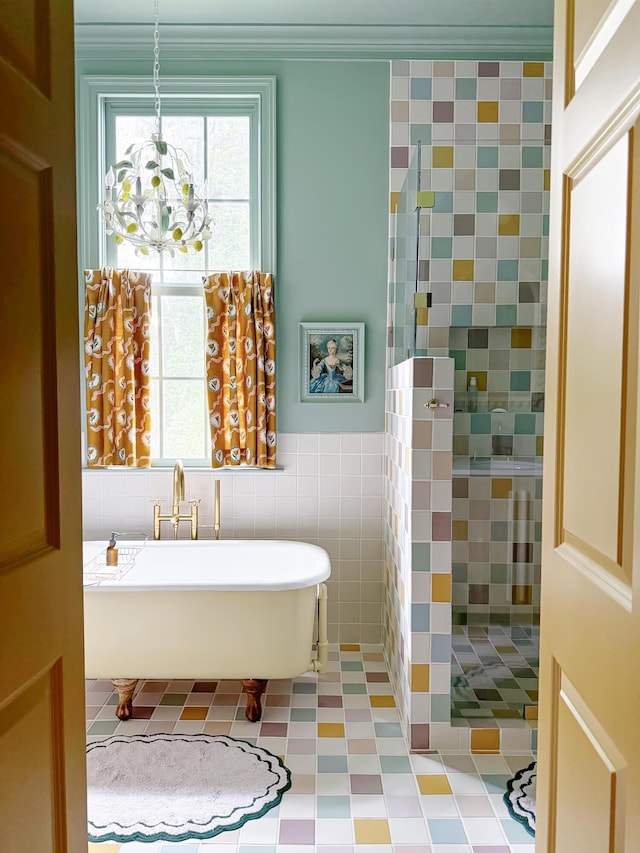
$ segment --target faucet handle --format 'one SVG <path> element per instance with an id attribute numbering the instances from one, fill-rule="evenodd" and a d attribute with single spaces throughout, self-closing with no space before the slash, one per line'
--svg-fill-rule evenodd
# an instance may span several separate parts
<path id="1" fill-rule="evenodd" d="M 199 498 L 197 499 L 189 499 L 188 503 L 189 502 L 193 507 L 197 506 L 201 503 L 201 499 Z"/>

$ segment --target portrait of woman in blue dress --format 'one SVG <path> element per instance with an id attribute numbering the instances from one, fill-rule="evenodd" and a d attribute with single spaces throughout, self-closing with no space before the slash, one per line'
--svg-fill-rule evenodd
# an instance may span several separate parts
<path id="1" fill-rule="evenodd" d="M 309 392 L 313 394 L 324 394 L 351 393 L 353 389 L 352 383 L 353 375 L 352 365 L 347 362 L 352 360 L 352 352 L 338 355 L 338 342 L 334 339 L 329 339 L 326 344 L 327 355 L 323 357 L 315 357 L 312 362 L 310 374 Z"/>

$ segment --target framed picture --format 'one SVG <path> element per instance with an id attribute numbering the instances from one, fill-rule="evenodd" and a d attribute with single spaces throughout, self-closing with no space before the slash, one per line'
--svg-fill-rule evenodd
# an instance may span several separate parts
<path id="1" fill-rule="evenodd" d="M 327 322 L 323 323 L 300 323 L 300 372 L 301 400 L 307 402 L 364 402 L 364 323 L 344 323 Z"/>

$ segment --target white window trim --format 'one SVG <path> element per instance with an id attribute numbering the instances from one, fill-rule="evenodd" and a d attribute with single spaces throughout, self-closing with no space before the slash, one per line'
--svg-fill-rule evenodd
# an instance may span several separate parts
<path id="1" fill-rule="evenodd" d="M 77 101 L 78 258 L 80 329 L 84 327 L 84 268 L 100 268 L 109 263 L 109 253 L 97 205 L 107 169 L 105 150 L 105 108 L 108 102 L 123 102 L 132 98 L 151 99 L 153 95 L 148 77 L 88 75 L 78 79 Z M 276 263 L 276 145 L 275 77 L 162 77 L 161 96 L 170 99 L 187 96 L 203 105 L 222 96 L 228 98 L 232 108 L 246 98 L 252 99 L 258 124 L 257 179 L 257 191 L 261 216 L 259 233 L 252 229 L 251 254 L 260 270 L 275 273 Z M 173 464 L 173 460 L 158 459 L 151 464 L 161 467 Z M 83 438 L 85 433 L 85 404 L 84 392 L 81 396 L 83 420 Z M 205 460 L 192 460 L 195 467 L 201 466 Z"/>
<path id="2" fill-rule="evenodd" d="M 104 153 L 104 100 L 126 96 L 153 97 L 150 77 L 88 75 L 80 78 L 78 85 L 77 124 L 78 232 L 80 281 L 82 269 L 102 264 L 104 259 L 100 244 L 102 231 L 97 205 L 107 169 Z M 192 96 L 198 99 L 254 95 L 259 95 L 260 150 L 259 155 L 259 195 L 261 211 L 260 262 L 262 271 L 276 273 L 276 108 L 275 77 L 163 77 L 161 81 L 161 96 Z"/>
<path id="3" fill-rule="evenodd" d="M 169 116 L 174 117 L 196 115 L 211 117 L 218 115 L 237 115 L 247 118 L 250 123 L 250 159 L 252 164 L 249 197 L 244 201 L 250 201 L 250 229 L 251 241 L 249 249 L 250 260 L 249 265 L 251 269 L 262 268 L 263 262 L 262 241 L 263 237 L 259 226 L 265 216 L 261 208 L 262 196 L 260 184 L 260 122 L 261 100 L 259 95 L 236 96 L 224 96 L 224 101 L 217 95 L 210 97 L 169 95 L 164 98 L 163 118 Z M 102 162 L 105 172 L 118 157 L 115 148 L 114 134 L 116 117 L 130 115 L 145 115 L 152 119 L 154 115 L 154 102 L 151 96 L 138 95 L 112 96 L 99 96 L 100 117 L 104 117 Z M 116 245 L 107 236 L 103 226 L 100 230 L 100 256 L 107 265 L 114 266 L 116 255 Z M 215 206 L 218 202 L 225 203 L 227 198 L 209 200 L 209 206 L 215 223 Z M 169 142 L 176 143 L 174 139 L 168 138 Z M 216 272 L 216 269 L 208 269 L 209 272 Z"/>

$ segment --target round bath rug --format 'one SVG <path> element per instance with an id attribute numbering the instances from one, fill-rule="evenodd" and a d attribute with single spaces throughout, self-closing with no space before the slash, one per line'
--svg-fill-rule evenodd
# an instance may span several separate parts
<path id="1" fill-rule="evenodd" d="M 279 758 L 266 750 L 227 736 L 158 734 L 154 735 L 115 736 L 89 744 L 87 750 L 89 842 L 174 841 L 210 838 L 224 831 L 238 829 L 248 820 L 259 818 L 280 802 L 283 793 L 291 787 L 290 773 Z"/>
<path id="2" fill-rule="evenodd" d="M 517 772 L 515 776 L 507 781 L 507 791 L 504 795 L 504 800 L 509 812 L 514 819 L 521 823 L 530 835 L 535 836 L 536 820 L 536 762 L 534 761 L 527 767 Z"/>

